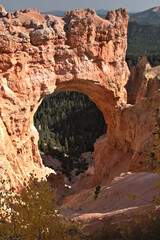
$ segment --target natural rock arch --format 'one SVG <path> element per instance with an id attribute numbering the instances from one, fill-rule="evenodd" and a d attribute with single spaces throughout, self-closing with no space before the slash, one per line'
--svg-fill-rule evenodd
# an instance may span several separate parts
<path id="1" fill-rule="evenodd" d="M 137 150 L 136 140 L 141 132 L 135 135 L 136 124 L 139 120 L 139 116 L 133 108 L 135 107 L 127 105 L 127 94 L 125 88 L 129 75 L 129 71 L 125 59 L 125 54 L 127 46 L 127 34 L 128 14 L 125 9 L 121 9 L 114 11 L 108 13 L 105 20 L 97 16 L 94 10 L 90 9 L 83 10 L 76 10 L 66 13 L 63 18 L 56 17 L 51 15 L 41 15 L 37 9 L 28 9 L 13 13 L 7 13 L 1 6 L 0 31 L 0 97 L 1 101 L 0 112 L 0 158 L 1 162 L 0 169 L 1 175 L 11 179 L 13 185 L 18 185 L 34 169 L 39 176 L 44 176 L 48 171 L 42 164 L 37 146 L 38 136 L 36 129 L 33 126 L 33 118 L 34 114 L 45 95 L 52 93 L 55 90 L 72 90 L 81 92 L 87 94 L 103 113 L 105 120 L 108 125 L 108 134 L 96 141 L 94 154 L 95 162 L 95 169 L 94 184 L 106 184 L 112 180 L 114 176 L 129 169 L 131 162 L 134 162 L 135 153 Z M 137 167 L 137 161 L 134 165 Z M 126 121 L 130 118 L 130 122 Z"/>

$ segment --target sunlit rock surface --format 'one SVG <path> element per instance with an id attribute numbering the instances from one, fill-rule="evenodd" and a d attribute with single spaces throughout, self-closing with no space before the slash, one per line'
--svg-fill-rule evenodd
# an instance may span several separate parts
<path id="1" fill-rule="evenodd" d="M 159 77 L 160 69 L 149 69 L 144 73 L 138 93 L 135 106 L 127 104 L 127 93 L 125 87 L 129 77 L 129 71 L 125 59 L 125 54 L 127 46 L 127 34 L 128 14 L 125 9 L 120 9 L 115 11 L 109 12 L 105 19 L 98 17 L 93 9 L 80 10 L 76 10 L 66 13 L 63 18 L 56 17 L 51 15 L 43 15 L 36 9 L 27 9 L 8 14 L 2 6 L 0 8 L 0 140 L 0 172 L 1 176 L 11 180 L 13 186 L 21 186 L 24 177 L 28 178 L 29 173 L 34 170 L 39 176 L 44 176 L 50 172 L 43 166 L 37 146 L 37 133 L 33 126 L 33 116 L 44 97 L 56 90 L 73 90 L 87 94 L 103 113 L 105 120 L 108 125 L 108 130 L 107 134 L 96 141 L 95 146 L 94 158 L 95 164 L 95 172 L 93 184 L 108 184 L 114 176 L 129 170 L 136 170 L 140 168 L 139 161 L 144 159 L 143 150 L 146 142 L 150 141 L 154 125 L 153 120 L 154 111 L 159 105 L 160 99 L 159 84 Z"/>

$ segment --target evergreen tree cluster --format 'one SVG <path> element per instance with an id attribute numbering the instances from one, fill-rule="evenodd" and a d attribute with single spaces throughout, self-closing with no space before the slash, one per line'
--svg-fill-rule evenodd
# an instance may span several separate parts
<path id="1" fill-rule="evenodd" d="M 100 110 L 96 106 L 87 96 L 81 93 L 75 92 L 59 92 L 57 91 L 48 96 L 45 97 L 38 109 L 34 117 L 34 122 L 36 127 L 39 132 L 40 137 L 39 144 L 39 149 L 42 151 L 65 161 L 65 156 L 69 154 L 72 158 L 77 157 L 83 152 L 93 151 L 93 145 L 97 138 L 105 133 L 107 128 L 102 114 Z"/>
<path id="2" fill-rule="evenodd" d="M 138 22 L 129 22 L 128 27 L 128 46 L 127 50 L 126 61 L 131 65 L 136 65 L 139 57 L 143 55 L 145 51 L 147 53 L 148 59 L 152 66 L 155 66 L 160 65 L 160 25 L 156 25 L 146 24 L 147 25 L 136 23 Z"/>

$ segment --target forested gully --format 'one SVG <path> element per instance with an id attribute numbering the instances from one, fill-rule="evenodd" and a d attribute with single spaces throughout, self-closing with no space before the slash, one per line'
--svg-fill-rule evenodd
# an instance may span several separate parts
<path id="1" fill-rule="evenodd" d="M 106 133 L 107 129 L 102 113 L 97 107 L 89 98 L 89 97 L 81 93 L 68 91 L 62 92 L 57 91 L 45 97 L 38 109 L 34 117 L 34 122 L 36 127 L 39 132 L 40 139 L 39 140 L 39 149 L 46 154 L 50 155 L 62 161 L 63 171 L 67 173 L 74 168 L 78 168 L 80 173 L 87 169 L 87 164 L 84 160 L 79 161 L 80 154 L 84 152 L 93 151 L 93 145 L 97 138 Z"/>

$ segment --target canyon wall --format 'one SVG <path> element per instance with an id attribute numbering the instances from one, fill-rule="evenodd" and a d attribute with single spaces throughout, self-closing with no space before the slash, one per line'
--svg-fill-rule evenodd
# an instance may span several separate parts
<path id="1" fill-rule="evenodd" d="M 89 96 L 90 98 L 102 112 L 108 127 L 107 135 L 103 136 L 96 141 L 94 154 L 95 168 L 94 185 L 99 184 L 108 184 L 114 176 L 129 170 L 134 171 L 141 169 L 146 169 L 145 164 L 142 166 L 138 163 L 144 159 L 143 149 L 146 143 L 151 140 L 151 134 L 154 127 L 153 117 L 155 109 L 159 107 L 160 98 L 159 85 L 159 67 L 155 70 L 142 63 L 145 71 L 140 80 L 133 78 L 127 83 L 129 76 L 129 71 L 125 60 L 125 56 L 127 45 L 127 28 L 129 15 L 125 9 L 119 9 L 108 13 L 105 19 L 98 17 L 93 9 L 80 10 L 80 9 L 65 13 L 63 18 L 56 17 L 51 15 L 43 15 L 36 9 L 29 9 L 18 11 L 14 13 L 7 13 L 4 8 L 0 6 L 0 126 L 0 174 L 2 178 L 10 179 L 13 186 L 21 186 L 24 178 L 28 178 L 30 172 L 35 171 L 39 177 L 44 176 L 51 171 L 43 166 L 37 145 L 38 139 L 38 134 L 33 124 L 33 116 L 44 97 L 49 94 L 57 90 L 64 91 L 68 90 L 81 92 Z M 130 86 L 134 85 L 134 81 L 139 81 L 134 104 L 127 104 L 127 89 L 129 99 Z"/>
<path id="2" fill-rule="evenodd" d="M 95 148 L 94 155 L 96 159 L 95 166 L 96 171 L 95 172 L 94 181 L 95 185 L 98 182 L 102 184 L 110 183 L 114 176 L 118 176 L 121 172 L 132 171 L 130 172 L 149 171 L 153 171 L 152 166 L 147 161 L 150 154 L 152 145 L 155 139 L 153 133 L 155 130 L 156 123 L 154 117 L 158 110 L 160 113 L 160 66 L 152 68 L 148 62 L 146 55 L 144 55 L 135 67 L 130 67 L 130 77 L 125 87 L 127 90 L 127 104 L 120 108 L 118 108 L 115 114 L 114 123 L 109 129 L 106 135 L 99 138 L 94 145 Z"/>

